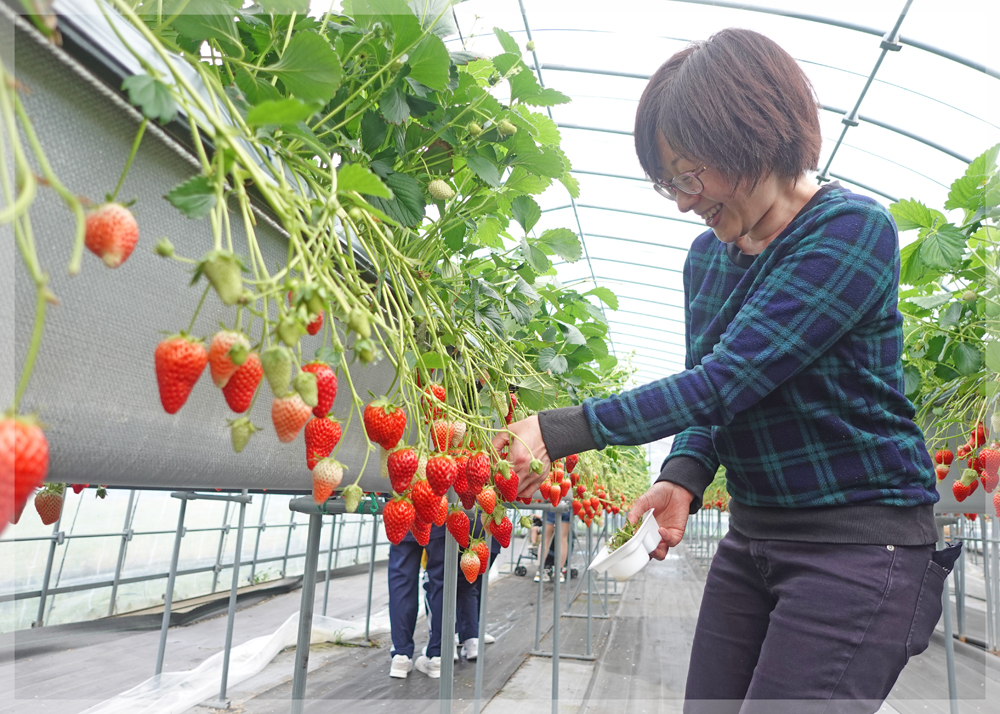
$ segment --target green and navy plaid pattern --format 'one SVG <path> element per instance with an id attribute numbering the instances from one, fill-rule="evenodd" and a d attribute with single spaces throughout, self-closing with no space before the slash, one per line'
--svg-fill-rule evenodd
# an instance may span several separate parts
<path id="1" fill-rule="evenodd" d="M 695 239 L 685 264 L 687 370 L 606 399 L 588 399 L 582 407 L 597 445 L 640 444 L 676 434 L 670 456 L 693 456 L 713 474 L 720 462 L 727 469 L 729 494 L 741 503 L 752 506 L 807 507 L 860 503 L 903 506 L 936 503 L 935 476 L 921 431 L 913 422 L 915 410 L 903 393 L 901 316 L 897 309 L 899 255 L 896 228 L 888 212 L 871 199 L 840 189 L 829 190 L 811 209 L 803 212 L 745 269 L 735 265 L 711 230 Z"/>

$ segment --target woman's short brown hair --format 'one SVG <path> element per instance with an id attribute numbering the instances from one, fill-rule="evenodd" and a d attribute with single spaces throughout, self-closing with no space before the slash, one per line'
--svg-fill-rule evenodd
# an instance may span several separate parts
<path id="1" fill-rule="evenodd" d="M 818 116 L 818 105 L 812 85 L 794 59 L 771 39 L 750 30 L 731 28 L 716 33 L 706 41 L 697 42 L 674 54 L 652 75 L 640 99 L 635 121 L 634 140 L 640 163 L 649 177 L 659 178 L 660 168 L 655 136 L 660 131 L 673 151 L 693 160 L 706 163 L 727 176 L 737 185 L 745 183 L 752 187 L 769 174 L 793 179 L 818 166 L 821 138 Z"/>

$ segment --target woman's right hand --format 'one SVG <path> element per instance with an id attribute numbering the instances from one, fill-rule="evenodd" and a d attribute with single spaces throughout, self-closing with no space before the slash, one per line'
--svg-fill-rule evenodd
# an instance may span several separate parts
<path id="1" fill-rule="evenodd" d="M 627 517 L 629 523 L 635 523 L 647 511 L 652 508 L 659 527 L 661 541 L 655 550 L 650 553 L 650 557 L 659 560 L 664 560 L 670 547 L 676 546 L 683 539 L 693 495 L 684 487 L 668 481 L 662 481 L 654 484 L 641 496 L 635 502 Z"/>

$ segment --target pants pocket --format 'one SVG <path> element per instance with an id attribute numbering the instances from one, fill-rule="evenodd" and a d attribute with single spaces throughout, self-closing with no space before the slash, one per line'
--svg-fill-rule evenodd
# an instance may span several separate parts
<path id="1" fill-rule="evenodd" d="M 931 559 L 927 564 L 922 581 L 915 610 L 907 638 L 906 651 L 908 658 L 920 654 L 928 647 L 931 634 L 941 616 L 943 607 L 942 599 L 945 581 L 961 552 L 962 544 L 959 543 L 934 552 Z"/>

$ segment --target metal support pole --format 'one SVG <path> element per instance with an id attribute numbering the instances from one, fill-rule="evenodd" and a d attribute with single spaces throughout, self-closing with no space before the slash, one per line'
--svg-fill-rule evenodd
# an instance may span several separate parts
<path id="1" fill-rule="evenodd" d="M 588 656 L 592 655 L 592 607 L 591 586 L 593 574 L 589 567 L 586 569 L 587 577 L 587 644 L 586 653 Z M 592 532 L 590 528 L 587 528 L 587 540 L 588 564 L 593 559 L 592 544 Z"/>
<path id="2" fill-rule="evenodd" d="M 127 544 L 132 538 L 131 520 L 136 491 L 131 489 L 123 526 L 121 540 L 111 594 L 107 617 L 111 617 L 114 613 L 117 595 L 117 591 L 124 562 L 126 552 Z"/>
<path id="3" fill-rule="evenodd" d="M 953 631 L 951 615 L 951 602 L 948 582 L 948 578 L 945 578 L 942 596 L 947 676 L 949 694 L 950 714 L 958 714 L 957 684 L 956 680 L 954 646 Z M 939 547 L 944 548 L 944 531 L 945 519 L 938 519 Z M 948 519 L 953 527 L 957 519 Z"/>
<path id="4" fill-rule="evenodd" d="M 233 564 L 233 571 L 228 611 L 223 663 L 220 687 L 219 699 L 208 704 L 212 707 L 218 709 L 229 709 L 230 703 L 226 696 L 233 632 L 239 582 L 239 573 L 240 569 L 242 544 L 245 522 L 246 502 L 241 502 L 240 508 L 236 541 Z M 248 498 L 248 490 L 244 489 L 243 496 Z"/>
<path id="5" fill-rule="evenodd" d="M 559 565 L 561 558 L 561 516 L 563 510 L 562 504 L 554 509 L 555 525 L 560 526 L 560 533 L 557 539 L 554 527 L 553 538 L 555 547 L 554 552 L 554 561 L 555 565 L 553 582 L 554 586 L 552 638 L 552 714 L 559 714 L 559 680 L 560 596 L 560 574 Z"/>
<path id="6" fill-rule="evenodd" d="M 454 637 L 456 620 L 457 581 L 458 573 L 458 545 L 454 538 L 445 535 L 444 562 L 444 576 L 441 619 L 441 648 L 440 652 L 441 668 L 439 683 L 439 714 L 451 714 L 454 685 L 454 665 L 453 656 L 455 645 Z M 484 653 L 485 647 L 482 639 L 480 639 L 480 656 Z M 489 577 L 487 572 L 483 577 Z"/>
<path id="7" fill-rule="evenodd" d="M 211 592 L 214 594 L 217 588 L 218 582 L 218 577 L 222 568 L 222 560 L 225 538 L 229 530 L 228 519 L 230 503 L 227 501 L 225 507 L 222 527 L 220 533 L 217 555 L 213 577 L 213 583 Z"/>
<path id="8" fill-rule="evenodd" d="M 325 581 L 325 587 L 323 608 L 322 612 L 323 616 L 327 616 L 327 610 L 329 594 L 333 555 L 335 550 L 334 542 L 337 531 L 338 516 L 334 515 L 331 519 L 331 532 L 329 542 L 328 560 Z"/>
<path id="9" fill-rule="evenodd" d="M 281 576 L 286 578 L 287 572 L 287 563 L 289 552 L 292 531 L 295 526 L 294 520 L 295 518 L 295 511 L 291 511 L 286 540 L 286 545 L 283 559 L 282 561 Z"/>
<path id="10" fill-rule="evenodd" d="M 373 515 L 373 523 L 371 548 L 368 572 L 368 586 L 364 643 L 370 646 L 371 644 L 369 636 L 370 632 L 371 608 L 372 602 L 374 571 L 378 530 L 378 519 L 377 515 Z M 359 533 L 358 540 L 360 546 L 360 536 L 361 530 L 359 526 Z"/>
<path id="11" fill-rule="evenodd" d="M 259 546 L 262 533 L 266 527 L 265 520 L 267 494 L 262 494 L 261 504 L 261 508 L 255 541 L 254 553 L 251 565 L 251 571 L 249 579 L 249 584 L 253 585 L 255 582 L 257 559 L 259 554 Z"/>
<path id="12" fill-rule="evenodd" d="M 177 528 L 165 595 L 165 602 L 157 656 L 155 674 L 159 675 L 162 671 L 171 611 L 173 594 L 178 566 L 181 541 L 184 535 L 184 523 L 186 511 L 187 499 L 181 499 Z"/>
<path id="13" fill-rule="evenodd" d="M 39 602 L 37 617 L 36 621 L 32 623 L 31 628 L 43 627 L 43 620 L 45 604 L 47 596 L 55 554 L 56 547 L 63 542 L 63 534 L 59 529 L 61 524 L 62 512 L 53 527 L 47 560 Z"/>
<path id="14" fill-rule="evenodd" d="M 485 663 L 485 638 L 487 621 L 488 601 L 489 569 L 481 578 L 480 600 L 479 607 L 479 627 L 478 631 L 479 649 L 477 657 L 474 691 L 474 707 L 473 714 L 480 714 L 482 702 L 482 687 Z M 492 537 L 487 530 L 486 535 L 486 549 L 490 549 Z"/>
<path id="15" fill-rule="evenodd" d="M 991 573 L 993 586 L 991 591 L 993 596 L 994 640 L 994 654 L 1000 654 L 1000 518 L 991 521 Z"/>
<path id="16" fill-rule="evenodd" d="M 309 525 L 303 577 L 298 633 L 294 666 L 292 691 L 291 714 L 302 714 L 303 710 L 306 685 L 313 614 L 318 556 L 322 525 L 322 515 L 312 513 L 309 517 Z"/>
<path id="17" fill-rule="evenodd" d="M 965 606 L 966 584 L 966 567 L 967 557 L 962 557 L 956 564 L 953 575 L 953 579 L 955 583 L 955 595 L 957 634 L 960 641 L 965 642 Z M 966 542 L 970 541 L 966 534 L 968 522 L 963 518 L 960 522 L 961 526 L 959 534 L 959 538 Z"/>

